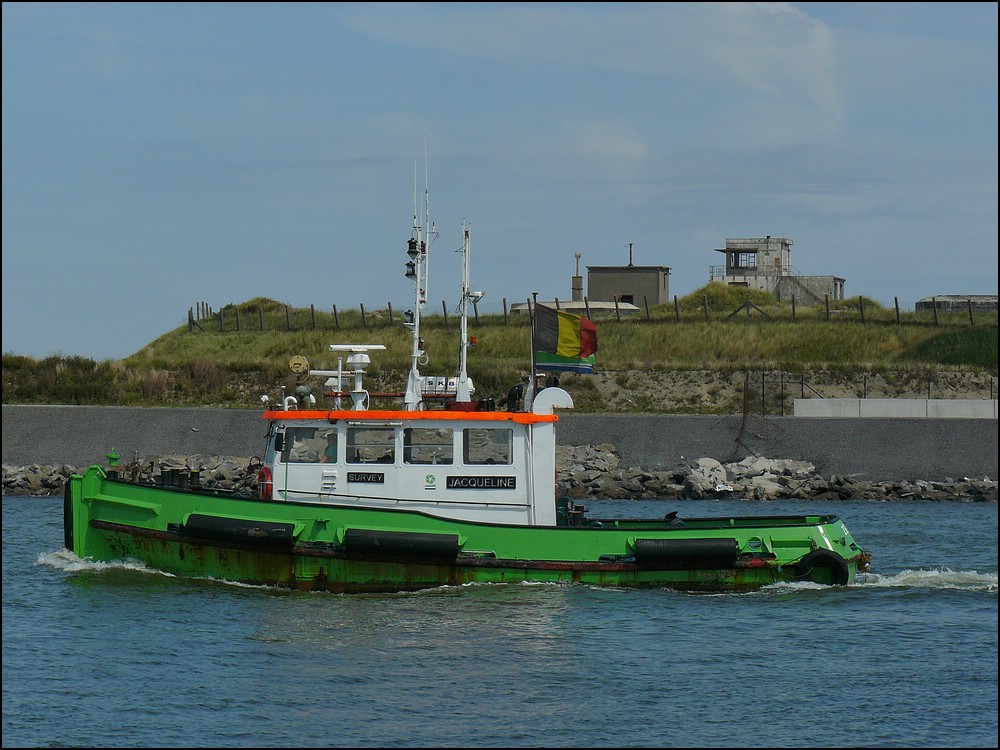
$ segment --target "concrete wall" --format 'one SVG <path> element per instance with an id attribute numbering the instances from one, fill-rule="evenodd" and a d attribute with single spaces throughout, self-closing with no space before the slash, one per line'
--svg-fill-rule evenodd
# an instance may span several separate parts
<path id="1" fill-rule="evenodd" d="M 202 408 L 159 408 L 2 405 L 2 463 L 11 466 L 67 464 L 79 468 L 95 463 L 105 464 L 107 453 L 113 448 L 121 455 L 123 462 L 131 460 L 135 450 L 142 460 L 146 455 L 173 454 L 185 455 L 204 454 L 240 457 L 263 456 L 267 424 L 261 417 L 262 410 L 237 410 Z"/>
<path id="2" fill-rule="evenodd" d="M 906 418 L 910 417 L 935 418 L 998 419 L 997 400 L 978 399 L 903 399 L 815 398 L 811 399 L 794 399 L 793 412 L 796 417 L 844 417 Z"/>
<path id="3" fill-rule="evenodd" d="M 773 417 L 729 417 L 654 415 L 583 415 L 563 414 L 557 427 L 557 440 L 562 444 L 581 445 L 608 442 L 617 446 L 623 465 L 662 470 L 706 456 L 725 462 L 739 460 L 749 455 L 811 461 L 820 475 L 853 475 L 869 481 L 989 477 L 996 480 L 998 469 L 998 421 L 991 419 L 884 419 Z"/>
<path id="4" fill-rule="evenodd" d="M 820 475 L 853 475 L 868 481 L 998 477 L 998 421 L 990 419 L 747 417 L 618 414 L 614 415 L 586 415 L 564 412 L 557 426 L 557 441 L 564 445 L 615 445 L 625 466 L 654 470 L 671 469 L 706 456 L 727 462 L 751 455 L 810 461 Z M 246 458 L 263 454 L 267 426 L 258 410 L 3 405 L 2 463 L 11 466 L 67 464 L 79 468 L 95 463 L 106 463 L 106 455 L 113 447 L 126 462 L 137 452 L 141 460 L 150 455 L 216 455 Z"/>

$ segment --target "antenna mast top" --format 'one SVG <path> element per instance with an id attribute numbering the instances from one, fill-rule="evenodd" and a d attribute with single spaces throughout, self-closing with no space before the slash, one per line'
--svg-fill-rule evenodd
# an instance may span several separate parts
<path id="1" fill-rule="evenodd" d="M 411 364 L 404 401 L 405 410 L 418 410 L 421 405 L 422 395 L 419 365 L 427 363 L 423 339 L 420 334 L 420 326 L 423 309 L 427 299 L 429 256 L 428 249 L 437 231 L 430 222 L 429 199 L 429 183 L 426 150 L 425 143 L 425 156 L 424 219 L 422 225 L 420 220 L 416 184 L 416 162 L 414 166 L 414 215 L 412 233 L 407 245 L 407 254 L 410 260 L 405 264 L 407 277 L 414 282 L 414 309 L 404 315 L 404 325 L 410 328 L 412 337 Z"/>

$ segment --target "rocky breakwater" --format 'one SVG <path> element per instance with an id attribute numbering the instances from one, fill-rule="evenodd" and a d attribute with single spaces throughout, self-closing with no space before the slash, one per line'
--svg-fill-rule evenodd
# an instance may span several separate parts
<path id="1" fill-rule="evenodd" d="M 260 466 L 257 459 L 203 455 L 177 456 L 147 457 L 145 461 L 118 465 L 117 470 L 121 478 L 148 484 L 166 484 L 179 485 L 182 473 L 185 487 L 193 483 L 205 489 L 237 490 L 255 488 L 256 476 Z M 18 467 L 2 465 L 2 495 L 39 496 L 62 495 L 66 481 L 73 473 L 79 473 L 83 470 L 69 465 L 52 466 L 33 464 L 28 466 Z"/>
<path id="2" fill-rule="evenodd" d="M 943 481 L 871 481 L 852 476 L 820 476 L 810 462 L 787 459 L 772 459 L 750 456 L 738 462 L 724 463 L 712 458 L 704 458 L 665 471 L 650 471 L 640 468 L 620 466 L 619 455 L 613 445 L 561 447 L 557 449 L 558 484 L 561 494 L 574 499 L 673 499 L 732 498 L 763 501 L 802 499 L 930 500 L 935 501 L 997 502 L 997 481 L 986 478 L 947 479 Z"/>
<path id="3" fill-rule="evenodd" d="M 557 479 L 559 494 L 574 499 L 676 499 L 729 498 L 762 501 L 809 499 L 925 500 L 936 501 L 997 502 L 997 481 L 989 478 L 947 478 L 943 481 L 874 481 L 853 476 L 820 476 L 810 462 L 786 459 L 771 459 L 751 456 L 737 462 L 724 463 L 707 457 L 670 469 L 655 471 L 634 467 L 622 467 L 616 448 L 610 444 L 557 447 Z M 178 475 L 205 488 L 253 490 L 259 465 L 252 459 L 217 456 L 149 456 L 144 462 L 118 466 L 121 476 L 146 483 L 174 483 Z M 79 469 L 69 466 L 33 465 L 20 467 L 3 466 L 3 495 L 29 496 L 61 495 L 67 478 Z"/>

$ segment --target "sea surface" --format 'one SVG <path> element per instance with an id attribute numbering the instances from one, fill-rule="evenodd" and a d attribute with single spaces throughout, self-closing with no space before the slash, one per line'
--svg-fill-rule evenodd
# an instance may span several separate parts
<path id="1" fill-rule="evenodd" d="M 393 595 L 308 594 L 171 576 L 133 564 L 109 565 L 84 562 L 62 548 L 61 498 L 3 497 L 2 747 L 879 747 L 997 747 L 998 739 L 997 503 L 869 502 L 595 501 L 590 514 L 656 517 L 675 509 L 683 516 L 836 511 L 873 558 L 872 571 L 852 586 L 777 585 L 749 594 L 690 594 L 667 590 L 604 590 L 575 585 L 476 585 Z"/>

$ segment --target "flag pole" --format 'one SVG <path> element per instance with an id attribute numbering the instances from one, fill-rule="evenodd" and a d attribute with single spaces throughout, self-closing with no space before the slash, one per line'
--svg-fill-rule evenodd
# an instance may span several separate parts
<path id="1" fill-rule="evenodd" d="M 536 373 L 536 357 L 534 339 L 534 323 L 537 305 L 537 292 L 532 292 L 532 299 L 528 300 L 530 335 L 530 366 L 528 386 L 525 391 L 524 398 L 524 407 L 525 411 L 531 411 L 535 389 Z"/>

